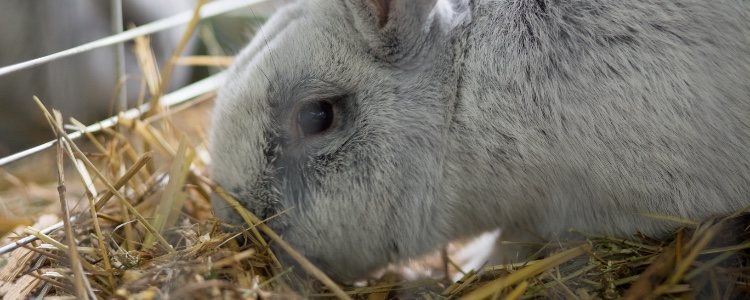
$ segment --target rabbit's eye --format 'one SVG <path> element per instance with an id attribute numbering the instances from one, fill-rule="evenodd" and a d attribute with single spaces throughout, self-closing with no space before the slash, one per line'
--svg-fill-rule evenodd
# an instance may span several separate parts
<path id="1" fill-rule="evenodd" d="M 299 111 L 297 118 L 298 118 L 297 123 L 301 132 L 305 136 L 320 133 L 328 129 L 333 124 L 333 108 L 332 104 L 326 101 L 316 101 L 305 104 Z"/>

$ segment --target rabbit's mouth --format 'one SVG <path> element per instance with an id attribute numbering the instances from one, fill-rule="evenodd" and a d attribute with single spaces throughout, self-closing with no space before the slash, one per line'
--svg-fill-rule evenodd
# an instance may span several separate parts
<path id="1" fill-rule="evenodd" d="M 249 210 L 262 221 L 269 222 L 279 218 L 278 217 L 282 212 L 280 208 L 280 202 L 276 199 L 272 197 L 268 197 L 267 195 L 258 195 L 259 193 L 256 192 L 252 193 L 240 193 L 239 199 L 245 206 Z"/>

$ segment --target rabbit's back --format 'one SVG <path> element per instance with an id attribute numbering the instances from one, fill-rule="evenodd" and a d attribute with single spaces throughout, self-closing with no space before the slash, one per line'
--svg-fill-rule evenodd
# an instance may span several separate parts
<path id="1" fill-rule="evenodd" d="M 467 42 L 466 62 L 453 131 L 456 137 L 456 168 L 461 170 L 460 180 L 475 182 L 456 185 L 471 197 L 497 199 L 498 192 L 506 198 L 489 204 L 499 206 L 494 211 L 513 211 L 512 223 L 501 226 L 535 227 L 543 236 L 553 236 L 567 228 L 629 234 L 636 229 L 651 233 L 661 232 L 674 224 L 644 222 L 640 213 L 647 212 L 697 219 L 730 212 L 750 204 L 750 50 L 750 1 L 525 1 L 483 1 L 475 8 L 474 23 Z M 501 184 L 489 184 L 490 180 L 501 180 Z M 488 161 L 476 164 L 477 157 Z"/>

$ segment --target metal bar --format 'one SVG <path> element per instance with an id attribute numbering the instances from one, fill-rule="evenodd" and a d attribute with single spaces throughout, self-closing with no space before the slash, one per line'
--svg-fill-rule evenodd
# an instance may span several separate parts
<path id="1" fill-rule="evenodd" d="M 125 51 L 123 42 L 115 46 L 115 52 L 116 66 L 115 64 L 116 79 L 115 86 L 119 87 L 117 98 L 117 111 L 124 111 L 127 107 L 127 92 L 126 85 L 124 81 L 125 77 Z M 112 33 L 115 35 L 119 34 L 123 32 L 122 0 L 111 0 L 111 19 Z"/>
<path id="2" fill-rule="evenodd" d="M 90 42 L 82 45 L 45 56 L 0 68 L 0 77 L 18 71 L 26 69 L 65 57 L 78 54 L 99 48 L 109 46 L 131 40 L 139 36 L 148 35 L 163 30 L 185 24 L 189 22 L 192 16 L 192 11 L 188 11 L 128 30 L 121 33 Z M 206 4 L 201 10 L 201 19 L 209 18 L 241 8 L 269 1 L 271 0 L 222 0 Z"/>
<path id="3" fill-rule="evenodd" d="M 0 255 L 2 255 L 10 252 L 25 245 L 37 240 L 38 238 L 33 235 L 29 235 L 14 242 L 10 244 L 0 247 Z M 43 234 L 47 235 L 63 227 L 64 223 L 61 221 L 53 225 L 40 231 Z M 71 222 L 73 222 L 77 219 L 75 216 L 70 218 Z"/>
<path id="4" fill-rule="evenodd" d="M 225 73 L 219 73 L 187 86 L 164 96 L 161 101 L 164 106 L 171 107 L 188 101 L 196 97 L 216 89 L 223 79 Z M 55 145 L 56 140 L 54 140 L 0 159 L 0 167 L 15 161 L 47 149 Z M 86 132 L 97 132 L 103 129 L 112 127 L 118 123 L 118 116 L 114 116 L 89 126 L 85 130 L 72 132 L 69 136 L 72 140 L 78 139 Z M 148 103 L 136 108 L 128 110 L 123 113 L 124 117 L 130 119 L 137 118 L 150 109 Z"/>

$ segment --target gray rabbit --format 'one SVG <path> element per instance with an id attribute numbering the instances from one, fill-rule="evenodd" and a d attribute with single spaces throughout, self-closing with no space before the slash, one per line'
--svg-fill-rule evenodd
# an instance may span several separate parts
<path id="1" fill-rule="evenodd" d="M 508 238 L 537 237 L 549 241 L 567 237 L 570 228 L 589 233 L 628 236 L 638 232 L 658 236 L 670 233 L 678 224 L 643 215 L 647 213 L 697 220 L 734 212 L 750 204 L 750 0 L 473 0 L 307 0 L 288 5 L 271 18 L 246 49 L 239 54 L 216 103 L 211 139 L 212 173 L 215 180 L 240 199 L 244 205 L 264 219 L 283 212 L 268 223 L 320 267 L 339 280 L 357 279 L 388 263 L 423 254 L 451 240 L 499 227 Z M 215 212 L 227 222 L 242 223 L 232 209 L 215 200 Z"/>

